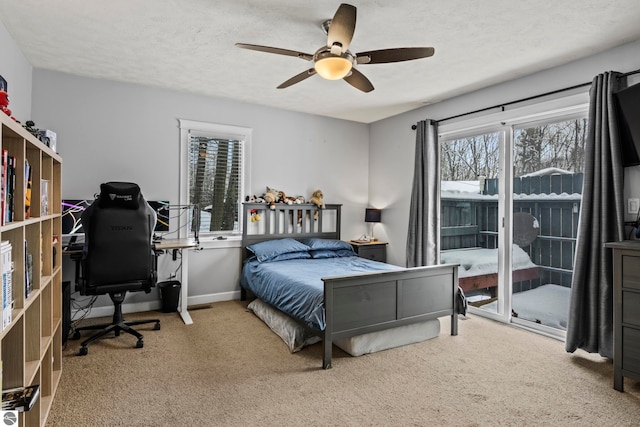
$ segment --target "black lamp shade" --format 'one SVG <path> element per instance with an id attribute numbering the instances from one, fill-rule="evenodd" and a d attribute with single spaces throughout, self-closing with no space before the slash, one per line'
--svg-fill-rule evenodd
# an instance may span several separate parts
<path id="1" fill-rule="evenodd" d="M 381 222 L 381 209 L 366 208 L 365 215 L 365 222 Z"/>

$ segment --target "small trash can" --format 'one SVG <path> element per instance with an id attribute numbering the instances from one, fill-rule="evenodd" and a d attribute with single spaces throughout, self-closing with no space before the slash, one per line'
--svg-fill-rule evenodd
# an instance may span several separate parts
<path id="1" fill-rule="evenodd" d="M 175 312 L 177 311 L 181 288 L 181 283 L 176 280 L 172 280 L 168 281 L 160 282 L 157 285 L 160 291 L 162 306 L 162 311 L 166 313 Z"/>

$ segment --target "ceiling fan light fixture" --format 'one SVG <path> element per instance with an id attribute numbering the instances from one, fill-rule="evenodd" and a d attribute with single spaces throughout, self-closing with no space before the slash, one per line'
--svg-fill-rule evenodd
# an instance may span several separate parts
<path id="1" fill-rule="evenodd" d="M 353 66 L 353 59 L 348 53 L 338 56 L 333 55 L 329 52 L 316 55 L 316 59 L 314 65 L 316 72 L 322 77 L 328 80 L 338 80 L 343 78 L 349 74 Z"/>
<path id="2" fill-rule="evenodd" d="M 296 75 L 279 85 L 278 89 L 286 88 L 298 83 L 316 74 L 327 80 L 337 80 L 342 79 L 355 88 L 366 93 L 371 92 L 374 88 L 369 79 L 356 68 L 355 64 L 377 64 L 407 61 L 428 57 L 434 55 L 434 48 L 428 47 L 391 48 L 361 52 L 353 54 L 349 50 L 356 26 L 356 7 L 342 2 L 338 8 L 332 19 L 326 20 L 322 23 L 322 28 L 327 35 L 327 44 L 319 48 L 313 55 L 297 51 L 273 47 L 243 43 L 236 43 L 236 47 L 276 54 L 296 57 L 308 61 L 313 61 L 313 67 L 306 70 Z"/>

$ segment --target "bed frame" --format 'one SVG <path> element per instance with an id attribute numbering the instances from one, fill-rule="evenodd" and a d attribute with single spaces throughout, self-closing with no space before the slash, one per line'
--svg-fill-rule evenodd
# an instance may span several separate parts
<path id="1" fill-rule="evenodd" d="M 323 340 L 323 369 L 331 368 L 333 342 L 338 339 L 384 330 L 450 315 L 451 319 L 451 335 L 457 335 L 458 327 L 457 295 L 458 291 L 458 264 L 439 265 L 369 273 L 327 277 L 323 278 L 326 326 L 324 331 L 314 329 L 310 330 Z M 243 247 L 262 241 L 290 237 L 296 239 L 315 237 L 340 239 L 341 205 L 327 204 L 324 210 L 309 204 L 292 205 L 276 204 L 272 210 L 266 204 L 244 203 L 243 208 Z M 265 221 L 258 227 L 249 221 L 253 209 L 261 216 L 260 221 Z M 244 301 L 247 295 L 246 289 L 241 289 L 241 296 Z M 310 329 L 297 319 L 292 319 L 306 328 Z M 317 210 L 318 220 L 313 219 Z M 245 257 L 249 255 L 245 249 Z"/>

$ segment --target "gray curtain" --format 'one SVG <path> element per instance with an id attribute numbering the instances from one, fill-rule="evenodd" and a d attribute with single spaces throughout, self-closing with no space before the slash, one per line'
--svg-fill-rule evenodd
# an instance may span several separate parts
<path id="1" fill-rule="evenodd" d="M 585 161 L 583 193 L 579 220 L 569 319 L 565 347 L 569 353 L 579 348 L 591 353 L 598 353 L 604 357 L 613 358 L 613 313 L 612 256 L 610 250 L 603 247 L 604 243 L 624 240 L 624 212 L 623 187 L 624 175 L 616 117 L 614 94 L 619 88 L 619 72 L 609 72 L 596 76 L 593 80 L 590 92 L 589 127 L 585 149 Z"/>
<path id="2" fill-rule="evenodd" d="M 439 211 L 438 213 L 439 165 L 437 121 L 425 120 L 417 123 L 416 134 L 415 165 L 410 211 L 406 252 L 406 263 L 407 267 L 423 266 L 436 264 L 438 257 L 438 245 L 437 238 Z"/>

